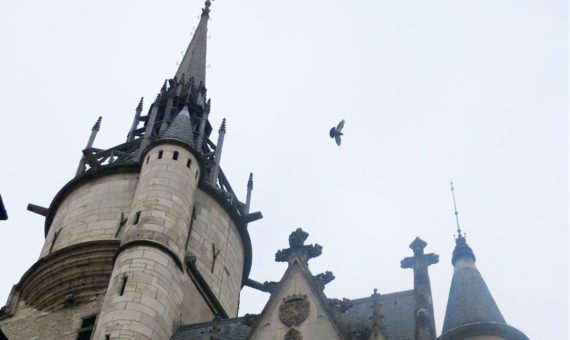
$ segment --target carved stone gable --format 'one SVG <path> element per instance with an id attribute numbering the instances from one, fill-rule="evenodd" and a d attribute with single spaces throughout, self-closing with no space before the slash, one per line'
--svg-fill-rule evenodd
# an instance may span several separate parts
<path id="1" fill-rule="evenodd" d="M 290 326 L 297 326 L 301 324 L 308 317 L 310 309 L 310 304 L 308 300 L 306 295 L 298 294 L 294 294 L 285 298 L 279 308 L 279 318 L 285 325 Z"/>

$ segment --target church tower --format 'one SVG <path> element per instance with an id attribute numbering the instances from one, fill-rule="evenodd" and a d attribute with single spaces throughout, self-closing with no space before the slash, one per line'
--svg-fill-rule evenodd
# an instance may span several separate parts
<path id="1" fill-rule="evenodd" d="M 251 244 L 246 224 L 262 217 L 260 212 L 249 214 L 252 183 L 248 183 L 248 206 L 237 198 L 220 166 L 226 123 L 224 119 L 218 131 L 217 144 L 210 140 L 213 129 L 209 121 L 210 105 L 206 88 L 206 53 L 207 31 L 211 2 L 207 0 L 201 14 L 200 22 L 174 77 L 166 81 L 145 116 L 141 99 L 125 143 L 103 150 L 92 147 L 102 120 L 96 122 L 85 148 L 75 177 L 59 191 L 48 208 L 30 205 L 28 209 L 45 216 L 45 243 L 39 259 L 14 287 L 7 304 L 0 313 L 0 327 L 8 338 L 75 339 L 169 339 L 179 325 L 210 321 L 216 317 L 225 318 L 237 316 L 240 290 L 248 277 L 251 264 Z"/>

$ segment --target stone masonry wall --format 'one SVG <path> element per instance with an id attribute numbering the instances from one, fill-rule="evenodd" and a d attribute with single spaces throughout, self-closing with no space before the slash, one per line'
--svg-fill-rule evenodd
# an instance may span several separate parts
<path id="1" fill-rule="evenodd" d="M 92 339 L 104 340 L 106 335 L 110 335 L 110 339 L 169 339 L 174 330 L 180 323 L 180 309 L 183 299 L 183 286 L 187 284 L 184 272 L 179 269 L 171 257 L 160 249 L 144 246 L 138 246 L 123 250 L 116 261 L 113 274 L 111 278 L 104 305 L 98 318 L 95 335 Z M 127 278 L 122 296 L 123 277 Z"/>
<path id="2" fill-rule="evenodd" d="M 188 252 L 196 257 L 196 266 L 230 317 L 236 317 L 238 312 L 239 296 L 241 288 L 244 260 L 244 250 L 239 233 L 235 224 L 223 208 L 212 198 L 199 189 L 196 194 L 195 219 L 192 226 Z M 214 247 L 217 255 L 214 263 Z"/>
<path id="3" fill-rule="evenodd" d="M 64 248 L 71 245 L 87 241 L 115 239 L 122 212 L 125 218 L 128 216 L 133 197 L 138 180 L 137 174 L 128 173 L 126 174 L 114 174 L 95 179 L 83 184 L 68 195 L 59 207 L 55 215 L 41 253 L 40 258 L 47 256 L 51 252 Z M 57 232 L 57 240 L 52 241 Z"/>
<path id="4" fill-rule="evenodd" d="M 169 339 L 176 327 L 180 324 L 185 287 L 192 284 L 187 278 L 183 268 L 196 188 L 199 177 L 199 166 L 195 157 L 187 150 L 177 145 L 169 144 L 160 144 L 151 149 L 145 156 L 129 216 L 129 221 L 121 235 L 122 247 L 117 257 L 101 313 L 96 328 L 95 339 L 104 339 L 107 334 L 113 339 L 135 338 L 140 339 Z M 197 305 L 203 301 L 194 301 Z"/>
<path id="5" fill-rule="evenodd" d="M 43 312 L 26 305 L 23 301 L 19 303 L 17 315 L 0 322 L 0 326 L 7 337 L 11 340 L 76 340 L 83 318 L 92 316 L 98 313 L 103 297 L 103 293 L 100 296 L 89 303 L 63 309 L 56 312 Z"/>
<path id="6" fill-rule="evenodd" d="M 170 249 L 183 261 L 186 252 L 185 247 L 190 225 L 191 216 L 194 205 L 194 198 L 199 176 L 199 167 L 196 158 L 187 150 L 176 145 L 158 145 L 146 154 L 139 181 L 133 201 L 128 222 L 126 226 L 122 238 L 123 244 L 133 240 L 152 240 L 162 244 Z M 175 152 L 179 153 L 176 160 L 173 159 Z"/>

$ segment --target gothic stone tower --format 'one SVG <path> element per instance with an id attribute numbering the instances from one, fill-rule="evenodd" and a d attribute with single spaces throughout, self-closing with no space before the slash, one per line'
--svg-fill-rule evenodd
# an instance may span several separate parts
<path id="1" fill-rule="evenodd" d="M 179 325 L 209 321 L 216 317 L 237 317 L 240 291 L 249 274 L 251 263 L 251 243 L 246 227 L 248 222 L 262 217 L 260 213 L 248 214 L 252 187 L 250 178 L 247 204 L 238 200 L 220 167 L 223 142 L 226 129 L 224 120 L 219 130 L 217 144 L 210 140 L 212 128 L 209 122 L 210 101 L 206 96 L 205 78 L 207 26 L 211 3 L 207 0 L 199 24 L 174 78 L 165 82 L 146 116 L 142 116 L 142 99 L 137 108 L 134 120 L 125 143 L 106 150 L 93 148 L 93 143 L 101 122 L 95 124 L 79 165 L 76 176 L 59 191 L 47 209 L 30 204 L 29 209 L 45 216 L 45 243 L 39 259 L 13 288 L 7 304 L 0 312 L 0 327 L 9 339 L 169 339 Z"/>

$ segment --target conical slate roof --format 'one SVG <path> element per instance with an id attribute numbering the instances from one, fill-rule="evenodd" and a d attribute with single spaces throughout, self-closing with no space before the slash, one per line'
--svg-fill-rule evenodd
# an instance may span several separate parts
<path id="1" fill-rule="evenodd" d="M 195 148 L 195 139 L 193 129 L 189 112 L 187 107 L 184 107 L 177 116 L 160 138 L 161 139 L 172 139 L 181 141 Z"/>
<path id="2" fill-rule="evenodd" d="M 446 334 L 449 331 L 459 327 L 477 323 L 506 323 L 488 288 L 475 264 L 475 257 L 470 247 L 468 246 L 464 237 L 460 235 L 456 239 L 456 246 L 454 250 L 452 262 L 454 266 L 454 272 L 450 289 L 446 313 L 443 326 L 442 335 Z"/>
<path id="3" fill-rule="evenodd" d="M 207 24 L 209 19 L 209 15 L 211 2 L 207 0 L 201 16 L 201 18 L 193 37 L 188 47 L 175 75 L 177 79 L 181 79 L 183 75 L 187 80 L 193 77 L 195 82 L 198 85 L 201 81 L 205 87 L 206 64 L 207 30 Z"/>

